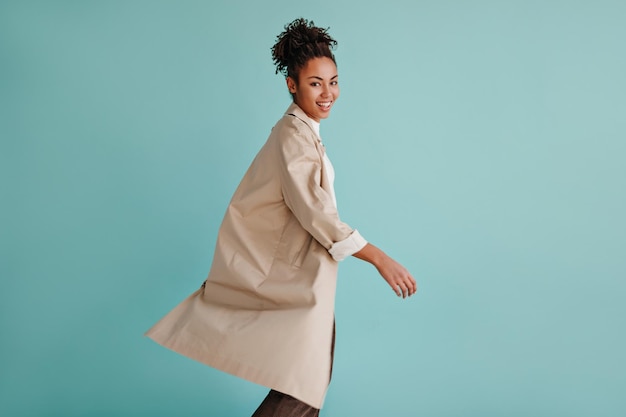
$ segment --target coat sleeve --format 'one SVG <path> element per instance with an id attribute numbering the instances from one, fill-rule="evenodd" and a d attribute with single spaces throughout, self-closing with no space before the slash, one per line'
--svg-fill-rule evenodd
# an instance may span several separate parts
<path id="1" fill-rule="evenodd" d="M 298 220 L 302 227 L 310 233 L 320 244 L 326 248 L 334 259 L 339 261 L 362 249 L 367 243 L 360 233 L 341 221 L 331 195 L 322 187 L 323 163 L 314 141 L 310 135 L 306 135 L 296 126 L 290 126 L 280 135 L 279 144 L 279 167 L 283 197 L 286 204 Z"/>

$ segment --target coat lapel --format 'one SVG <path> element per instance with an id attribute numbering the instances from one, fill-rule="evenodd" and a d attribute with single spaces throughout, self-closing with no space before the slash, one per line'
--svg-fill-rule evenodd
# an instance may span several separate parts
<path id="1" fill-rule="evenodd" d="M 290 115 L 295 117 L 299 119 L 306 124 L 315 139 L 315 144 L 319 154 L 320 154 L 320 157 L 323 157 L 325 153 L 325 148 L 315 130 L 311 124 L 310 119 L 306 114 L 296 103 L 292 103 L 289 107 L 285 113 L 285 115 Z"/>

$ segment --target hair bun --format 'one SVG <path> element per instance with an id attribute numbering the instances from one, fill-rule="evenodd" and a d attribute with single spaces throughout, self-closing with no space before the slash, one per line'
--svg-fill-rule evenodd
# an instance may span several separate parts
<path id="1" fill-rule="evenodd" d="M 276 66 L 276 73 L 281 73 L 286 76 L 297 77 L 297 72 L 309 59 L 317 57 L 328 57 L 335 61 L 334 56 L 331 51 L 337 44 L 337 41 L 332 38 L 328 33 L 326 29 L 315 26 L 313 21 L 309 21 L 303 18 L 298 18 L 285 26 L 283 32 L 277 36 L 276 42 L 272 48 L 272 55 L 273 61 Z"/>

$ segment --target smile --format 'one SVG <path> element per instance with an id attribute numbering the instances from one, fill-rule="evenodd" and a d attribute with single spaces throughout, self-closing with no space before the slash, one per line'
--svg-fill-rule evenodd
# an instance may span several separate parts
<path id="1" fill-rule="evenodd" d="M 329 101 L 325 102 L 316 102 L 317 105 L 323 109 L 326 110 L 330 108 L 333 102 L 332 101 Z"/>

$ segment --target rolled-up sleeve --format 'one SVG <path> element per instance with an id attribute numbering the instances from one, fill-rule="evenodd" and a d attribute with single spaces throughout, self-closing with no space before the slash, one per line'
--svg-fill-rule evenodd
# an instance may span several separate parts
<path id="1" fill-rule="evenodd" d="M 364 248 L 368 242 L 363 238 L 356 228 L 349 237 L 343 240 L 334 243 L 329 250 L 329 252 L 335 261 L 340 261 L 350 256 Z"/>

